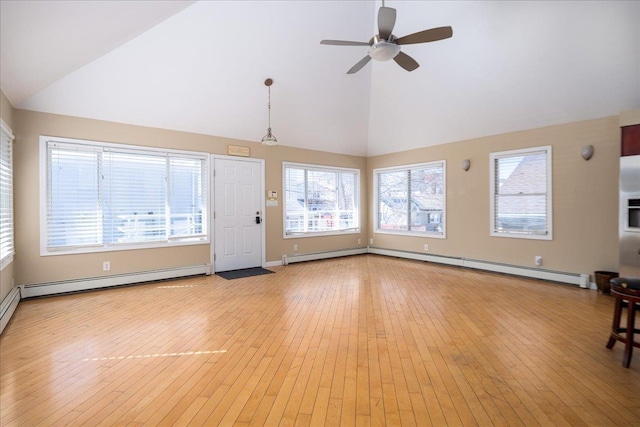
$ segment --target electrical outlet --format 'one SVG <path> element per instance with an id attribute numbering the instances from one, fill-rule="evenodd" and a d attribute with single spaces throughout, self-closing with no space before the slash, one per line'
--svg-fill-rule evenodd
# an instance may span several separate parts
<path id="1" fill-rule="evenodd" d="M 298 250 L 298 245 L 296 244 L 293 245 L 293 250 L 296 251 Z"/>
<path id="2" fill-rule="evenodd" d="M 541 266 L 542 264 L 542 256 L 535 256 L 535 265 L 537 266 Z"/>
<path id="3" fill-rule="evenodd" d="M 357 239 L 359 240 L 357 242 L 359 246 L 361 243 L 361 239 Z"/>
<path id="4" fill-rule="evenodd" d="M 424 244 L 424 251 L 428 251 L 429 250 L 429 246 L 428 244 Z"/>
<path id="5" fill-rule="evenodd" d="M 103 271 L 109 271 L 110 269 L 110 262 L 108 261 L 104 261 L 103 264 Z"/>
<path id="6" fill-rule="evenodd" d="M 369 243 L 371 245 L 373 245 L 374 241 L 374 239 L 372 238 L 370 238 Z"/>

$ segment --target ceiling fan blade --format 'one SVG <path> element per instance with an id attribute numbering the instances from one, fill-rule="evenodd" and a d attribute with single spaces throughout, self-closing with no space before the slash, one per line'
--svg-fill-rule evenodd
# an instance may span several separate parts
<path id="1" fill-rule="evenodd" d="M 384 7 L 380 7 L 378 15 L 378 25 L 379 35 L 381 39 L 388 40 L 392 32 L 395 25 L 396 17 L 396 9 L 392 8 Z"/>
<path id="2" fill-rule="evenodd" d="M 352 67 L 347 73 L 348 74 L 353 74 L 357 72 L 367 64 L 371 59 L 372 58 L 368 55 L 361 60 Z"/>
<path id="3" fill-rule="evenodd" d="M 440 40 L 452 37 L 453 32 L 451 26 L 443 27 L 434 28 L 422 31 L 398 38 L 395 42 L 399 45 L 422 43 L 431 42 Z"/>
<path id="4" fill-rule="evenodd" d="M 412 71 L 418 68 L 419 64 L 411 57 L 403 52 L 399 52 L 393 59 L 399 65 L 403 68 L 408 71 Z"/>
<path id="5" fill-rule="evenodd" d="M 322 40 L 319 44 L 330 45 L 351 46 L 369 46 L 371 45 L 367 42 L 346 41 L 340 40 Z"/>

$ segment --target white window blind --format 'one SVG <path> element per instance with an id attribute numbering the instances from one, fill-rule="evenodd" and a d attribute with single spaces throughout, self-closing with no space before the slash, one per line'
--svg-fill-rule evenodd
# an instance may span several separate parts
<path id="1" fill-rule="evenodd" d="M 169 179 L 169 206 L 171 213 L 171 221 L 169 225 L 169 233 L 171 238 L 180 238 L 184 236 L 204 235 L 204 211 L 206 190 L 203 171 L 206 165 L 202 158 L 195 158 L 170 156 Z"/>
<path id="2" fill-rule="evenodd" d="M 491 218 L 491 235 L 502 236 L 539 238 L 549 239 L 551 235 L 551 147 L 539 147 L 531 149 L 496 153 L 491 154 L 492 179 L 491 198 L 492 213 Z"/>
<path id="3" fill-rule="evenodd" d="M 291 236 L 309 234 L 325 234 L 334 232 L 359 231 L 359 171 L 354 169 L 330 168 L 318 166 L 284 163 L 285 213 L 285 236 Z"/>
<path id="4" fill-rule="evenodd" d="M 446 203 L 445 168 L 445 161 L 440 161 L 423 164 L 385 169 L 374 169 L 376 232 L 406 234 L 404 233 L 428 234 L 445 237 L 445 207 Z"/>
<path id="5" fill-rule="evenodd" d="M 102 220 L 100 200 L 100 152 L 90 147 L 56 143 L 50 143 L 47 153 L 49 166 L 48 171 L 47 210 L 47 248 L 54 248 L 97 245 L 102 244 Z"/>
<path id="6" fill-rule="evenodd" d="M 47 160 L 45 247 L 43 252 L 50 253 L 81 251 L 125 249 L 134 245 L 146 247 L 170 243 L 196 243 L 207 240 L 206 207 L 208 155 L 185 152 L 169 152 L 132 146 L 120 147 L 114 144 L 103 144 L 86 141 L 73 142 L 45 139 Z"/>
<path id="7" fill-rule="evenodd" d="M 13 196 L 13 165 L 12 136 L 10 131 L 3 123 L 0 127 L 0 267 L 2 268 L 12 261 L 15 250 L 14 245 L 14 219 Z"/>
<path id="8" fill-rule="evenodd" d="M 167 240 L 167 174 L 168 168 L 166 155 L 155 153 L 110 151 L 105 153 L 103 174 L 104 180 L 104 190 L 103 205 L 105 222 L 104 231 L 104 243 L 132 243 Z"/>

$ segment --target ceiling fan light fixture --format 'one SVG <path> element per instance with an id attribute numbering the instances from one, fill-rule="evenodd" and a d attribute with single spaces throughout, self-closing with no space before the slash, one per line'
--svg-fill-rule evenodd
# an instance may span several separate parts
<path id="1" fill-rule="evenodd" d="M 377 42 L 372 45 L 369 51 L 369 55 L 374 59 L 378 61 L 387 61 L 392 59 L 398 55 L 401 49 L 399 45 L 382 40 Z"/>
<path id="2" fill-rule="evenodd" d="M 264 83 L 268 88 L 268 125 L 267 134 L 262 138 L 261 143 L 264 145 L 277 145 L 278 143 L 277 139 L 272 133 L 270 122 L 270 112 L 271 108 L 270 97 L 270 88 L 274 81 L 270 78 L 267 78 Z"/>

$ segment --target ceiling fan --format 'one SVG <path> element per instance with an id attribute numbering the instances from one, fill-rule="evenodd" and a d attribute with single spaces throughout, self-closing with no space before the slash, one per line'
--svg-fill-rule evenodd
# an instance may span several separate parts
<path id="1" fill-rule="evenodd" d="M 372 58 L 379 61 L 387 61 L 392 59 L 403 68 L 408 71 L 412 71 L 420 66 L 412 57 L 400 51 L 402 45 L 423 43 L 441 40 L 452 37 L 453 32 L 450 26 L 434 28 L 425 30 L 398 38 L 392 34 L 396 19 L 396 10 L 393 8 L 385 7 L 383 0 L 378 15 L 378 34 L 373 36 L 368 42 L 345 41 L 339 40 L 323 40 L 319 43 L 327 45 L 350 46 L 370 46 L 368 54 L 351 68 L 347 72 L 347 74 L 354 74 L 366 65 Z"/>

